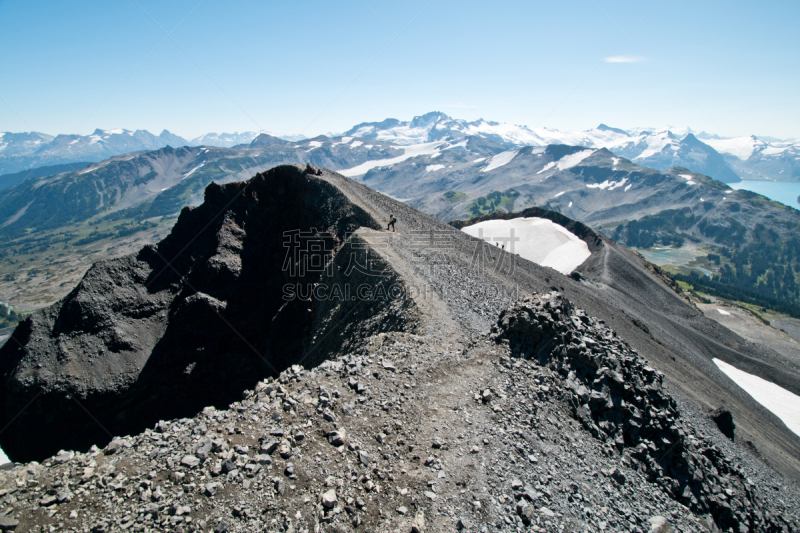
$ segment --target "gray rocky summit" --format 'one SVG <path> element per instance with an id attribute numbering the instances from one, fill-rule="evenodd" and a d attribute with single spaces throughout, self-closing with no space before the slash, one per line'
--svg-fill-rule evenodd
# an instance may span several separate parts
<path id="1" fill-rule="evenodd" d="M 510 263 L 466 234 L 325 169 L 318 177 L 293 166 L 279 167 L 243 183 L 209 187 L 203 206 L 185 209 L 170 238 L 129 257 L 96 265 L 66 299 L 24 321 L 0 352 L 2 423 L 13 429 L 0 434 L 0 443 L 17 464 L 0 472 L 0 529 L 22 531 L 634 531 L 797 531 L 799 445 L 789 430 L 709 369 L 709 351 L 732 362 L 749 358 L 756 373 L 772 371 L 756 348 L 703 317 L 641 260 L 584 226 L 561 220 L 589 244 L 592 255 L 571 278 L 519 258 Z M 324 253 L 323 270 L 292 270 L 313 260 L 312 255 L 288 256 L 294 236 L 307 238 Z M 718 431 L 707 407 L 724 404 L 737 426 L 734 441 Z M 353 299 L 326 297 L 335 286 L 366 287 Z M 284 300 L 285 286 L 312 285 L 312 296 Z M 396 234 L 382 231 L 390 213 L 398 219 Z"/>

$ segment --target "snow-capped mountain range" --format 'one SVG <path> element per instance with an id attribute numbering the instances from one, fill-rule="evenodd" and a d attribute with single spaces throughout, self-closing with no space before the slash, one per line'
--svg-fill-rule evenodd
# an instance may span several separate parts
<path id="1" fill-rule="evenodd" d="M 556 144 L 607 149 L 638 164 L 662 170 L 683 167 L 727 183 L 733 183 L 745 179 L 800 181 L 800 141 L 770 141 L 756 137 L 725 138 L 694 132 L 688 128 L 640 128 L 625 130 L 601 124 L 595 128 L 583 131 L 563 131 L 542 127 L 532 128 L 483 120 L 469 121 L 453 118 L 441 112 L 431 112 L 406 121 L 392 119 L 358 124 L 341 135 L 377 140 L 401 146 L 417 145 L 444 140 L 455 142 L 468 137 L 481 137 L 510 149 L 526 146 L 545 146 Z M 301 135 L 274 136 L 268 132 L 210 133 L 188 140 L 164 130 L 157 136 L 145 130 L 130 131 L 124 129 L 98 130 L 90 135 L 59 135 L 55 137 L 37 132 L 0 134 L 0 175 L 48 165 L 98 161 L 125 153 L 158 149 L 165 146 L 200 146 L 231 147 L 248 145 L 261 134 L 295 142 L 306 139 Z"/>
<path id="2" fill-rule="evenodd" d="M 783 180 L 787 181 L 800 179 L 800 168 L 797 164 L 800 153 L 800 141 L 767 142 L 754 136 L 728 139 L 693 132 L 688 128 L 664 128 L 624 130 L 601 124 L 597 127 L 586 131 L 561 131 L 544 127 L 532 128 L 483 120 L 469 121 L 452 118 L 440 112 L 432 112 L 404 122 L 394 119 L 387 119 L 381 122 L 361 123 L 348 130 L 345 135 L 377 139 L 403 145 L 413 145 L 440 140 L 476 136 L 484 137 L 509 148 L 558 144 L 596 148 L 606 148 L 616 154 L 642 165 L 662 170 L 680 166 L 705 174 L 727 183 L 738 182 L 740 178 Z"/>
<path id="3" fill-rule="evenodd" d="M 156 150 L 169 145 L 174 147 L 193 146 L 232 147 L 238 145 L 249 145 L 261 132 L 209 133 L 189 140 L 164 130 L 157 136 L 145 130 L 112 129 L 108 130 L 96 129 L 91 135 L 64 134 L 53 136 L 37 132 L 19 133 L 0 133 L 0 175 L 7 174 L 44 166 L 67 164 L 78 162 L 95 162 L 126 153 Z M 303 136 L 292 135 L 284 137 L 288 140 L 298 140 Z"/>

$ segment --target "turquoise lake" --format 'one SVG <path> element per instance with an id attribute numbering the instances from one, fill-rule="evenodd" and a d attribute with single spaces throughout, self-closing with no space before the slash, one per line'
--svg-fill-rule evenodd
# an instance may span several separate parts
<path id="1" fill-rule="evenodd" d="M 739 183 L 729 184 L 730 187 L 737 190 L 743 189 L 758 193 L 766 197 L 794 208 L 800 210 L 800 203 L 798 203 L 798 196 L 800 196 L 800 183 L 791 182 L 759 181 L 746 180 Z"/>

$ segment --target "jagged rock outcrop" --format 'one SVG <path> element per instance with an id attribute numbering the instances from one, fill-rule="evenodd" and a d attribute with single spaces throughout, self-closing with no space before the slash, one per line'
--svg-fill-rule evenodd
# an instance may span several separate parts
<path id="1" fill-rule="evenodd" d="M 413 320 L 382 320 L 381 302 L 371 302 L 368 310 L 361 301 L 304 298 L 302 292 L 318 283 L 328 262 L 340 279 L 350 260 L 365 262 L 370 246 L 361 240 L 358 251 L 347 241 L 358 228 L 379 228 L 374 219 L 328 182 L 289 165 L 258 175 L 247 182 L 209 186 L 202 206 L 184 209 L 170 236 L 156 246 L 147 246 L 136 255 L 96 264 L 66 299 L 25 319 L 0 352 L 0 374 L 3 378 L 0 400 L 0 425 L 11 424 L 0 437 L 0 445 L 13 460 L 41 459 L 62 448 L 83 449 L 107 442 L 112 436 L 138 432 L 161 419 L 188 416 L 210 405 L 224 406 L 240 396 L 241 391 L 303 359 L 324 340 L 326 347 L 355 342 L 360 318 L 373 324 L 365 330 L 413 330 Z M 383 263 L 389 285 L 393 284 L 391 266 Z M 296 297 L 287 298 L 286 286 L 297 289 Z M 384 302 L 402 308 L 402 299 Z M 342 249 L 341 257 L 331 260 Z"/>
<path id="2" fill-rule="evenodd" d="M 700 514 L 709 512 L 722 530 L 777 531 L 784 527 L 763 511 L 763 505 L 743 471 L 724 456 L 718 447 L 699 437 L 682 421 L 676 403 L 663 387 L 663 375 L 641 359 L 635 351 L 611 329 L 574 306 L 557 292 L 525 299 L 502 313 L 493 334 L 497 341 L 508 341 L 513 355 L 534 360 L 563 377 L 565 394 L 572 407 L 573 414 L 592 435 L 634 459 L 650 481 L 658 483 L 675 499 Z"/>

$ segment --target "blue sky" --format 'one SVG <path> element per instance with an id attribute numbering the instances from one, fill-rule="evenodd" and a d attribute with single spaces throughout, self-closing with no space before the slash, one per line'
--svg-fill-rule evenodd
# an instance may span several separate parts
<path id="1" fill-rule="evenodd" d="M 454 117 L 566 129 L 587 129 L 602 122 L 619 127 L 674 125 L 730 136 L 757 134 L 780 137 L 800 137 L 800 45 L 796 24 L 800 17 L 800 2 L 697 2 L 654 0 L 627 2 L 600 0 L 555 2 L 440 0 L 381 1 L 375 0 L 274 2 L 201 0 L 158 2 L 150 0 L 44 1 L 0 0 L 0 130 L 87 134 L 97 128 L 146 129 L 158 134 L 164 128 L 189 138 L 207 132 L 268 130 L 279 134 L 340 132 L 359 122 L 396 118 L 404 120 L 435 109 Z"/>

